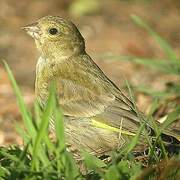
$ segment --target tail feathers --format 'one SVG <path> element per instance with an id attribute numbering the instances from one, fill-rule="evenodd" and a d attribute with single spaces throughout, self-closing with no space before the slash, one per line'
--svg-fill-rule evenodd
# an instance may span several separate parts
<path id="1" fill-rule="evenodd" d="M 172 132 L 168 132 L 170 131 L 166 132 L 166 131 L 161 134 L 161 138 L 165 143 L 170 144 L 179 145 L 180 147 L 180 137 L 178 136 L 179 135 Z"/>
<path id="2" fill-rule="evenodd" d="M 178 136 L 179 135 L 172 132 L 174 131 L 164 130 L 161 134 L 160 136 L 162 141 L 163 141 L 163 143 L 169 155 L 179 153 L 180 151 L 180 141 Z M 152 144 L 155 143 L 156 139 L 156 138 L 154 130 L 151 127 L 150 130 L 150 134 L 148 134 L 152 137 L 155 137 L 155 138 L 152 143 Z M 158 150 L 158 143 L 156 146 Z"/>

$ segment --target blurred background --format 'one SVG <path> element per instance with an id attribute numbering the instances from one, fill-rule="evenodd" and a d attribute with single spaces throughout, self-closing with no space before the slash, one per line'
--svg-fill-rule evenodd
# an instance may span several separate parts
<path id="1" fill-rule="evenodd" d="M 162 73 L 146 66 L 133 63 L 130 61 L 121 61 L 112 59 L 105 56 L 107 54 L 126 56 L 144 57 L 153 58 L 164 58 L 164 53 L 160 47 L 148 33 L 144 30 L 135 25 L 130 17 L 133 14 L 137 15 L 145 20 L 159 35 L 167 40 L 171 45 L 178 57 L 180 53 L 180 0 L 99 0 L 26 0 L 22 1 L 16 0 L 0 0 L 0 61 L 4 60 L 8 63 L 14 74 L 17 81 L 21 88 L 25 101 L 30 108 L 34 100 L 34 89 L 35 67 L 38 57 L 38 53 L 32 39 L 24 32 L 20 28 L 20 27 L 33 22 L 41 17 L 48 15 L 58 15 L 72 20 L 78 27 L 86 41 L 86 47 L 87 51 L 104 72 L 121 88 L 125 88 L 125 78 L 134 88 L 143 85 L 147 85 L 155 90 L 162 91 L 173 83 L 179 82 L 179 76 Z M 16 121 L 21 121 L 21 117 L 18 109 L 13 91 L 2 63 L 0 63 L 0 145 L 6 145 L 16 143 L 21 144 L 21 140 L 15 131 L 15 125 Z M 134 90 L 137 104 L 141 111 L 147 113 L 152 102 L 153 98 L 145 93 Z M 157 112 L 157 116 L 163 116 L 169 109 L 166 104 Z M 171 97 L 168 103 L 172 101 L 172 98 L 176 98 L 176 104 L 180 103 L 180 100 L 175 97 Z"/>

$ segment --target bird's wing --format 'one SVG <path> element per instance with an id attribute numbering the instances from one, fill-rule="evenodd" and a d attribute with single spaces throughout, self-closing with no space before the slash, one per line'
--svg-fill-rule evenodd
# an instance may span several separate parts
<path id="1" fill-rule="evenodd" d="M 105 124 L 112 127 L 119 128 L 120 128 L 120 126 L 124 127 L 126 129 L 132 129 L 133 131 L 137 130 L 137 129 L 139 125 L 139 120 L 137 117 L 137 115 L 130 105 L 121 97 L 117 97 L 117 96 L 111 93 L 103 93 L 99 94 L 94 91 L 87 88 L 88 87 L 83 87 L 72 81 L 64 79 L 60 81 L 61 86 L 59 90 L 59 103 L 63 111 L 64 115 L 69 116 L 76 118 L 83 117 L 88 117 L 94 120 Z M 137 128 L 134 127 L 136 126 Z"/>
<path id="2" fill-rule="evenodd" d="M 76 117 L 91 117 L 101 113 L 105 111 L 103 110 L 108 107 L 110 103 L 114 101 L 114 96 L 107 94 L 96 94 L 92 91 L 86 87 L 83 87 L 72 81 L 63 79 L 60 83 L 61 87 L 59 91 L 59 103 L 65 115 Z"/>

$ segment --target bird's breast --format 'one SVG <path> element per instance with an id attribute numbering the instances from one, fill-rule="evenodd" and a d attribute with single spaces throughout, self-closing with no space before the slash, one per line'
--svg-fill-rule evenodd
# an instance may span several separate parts
<path id="1" fill-rule="evenodd" d="M 51 81 L 52 83 L 53 78 L 55 78 L 53 73 L 51 65 L 49 64 L 47 60 L 41 57 L 40 57 L 37 63 L 36 68 L 36 72 L 35 89 L 35 95 L 37 99 L 40 104 L 45 104 L 45 103 L 47 100 L 49 93 L 49 88 Z"/>

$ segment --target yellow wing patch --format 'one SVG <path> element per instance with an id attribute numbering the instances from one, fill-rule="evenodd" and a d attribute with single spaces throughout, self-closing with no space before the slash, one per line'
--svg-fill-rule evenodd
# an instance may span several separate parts
<path id="1" fill-rule="evenodd" d="M 123 134 L 131 136 L 135 136 L 135 134 L 122 129 L 120 129 L 113 127 L 101 122 L 97 121 L 93 119 L 91 119 L 92 125 L 99 128 L 106 129 L 110 131 L 118 132 Z"/>

